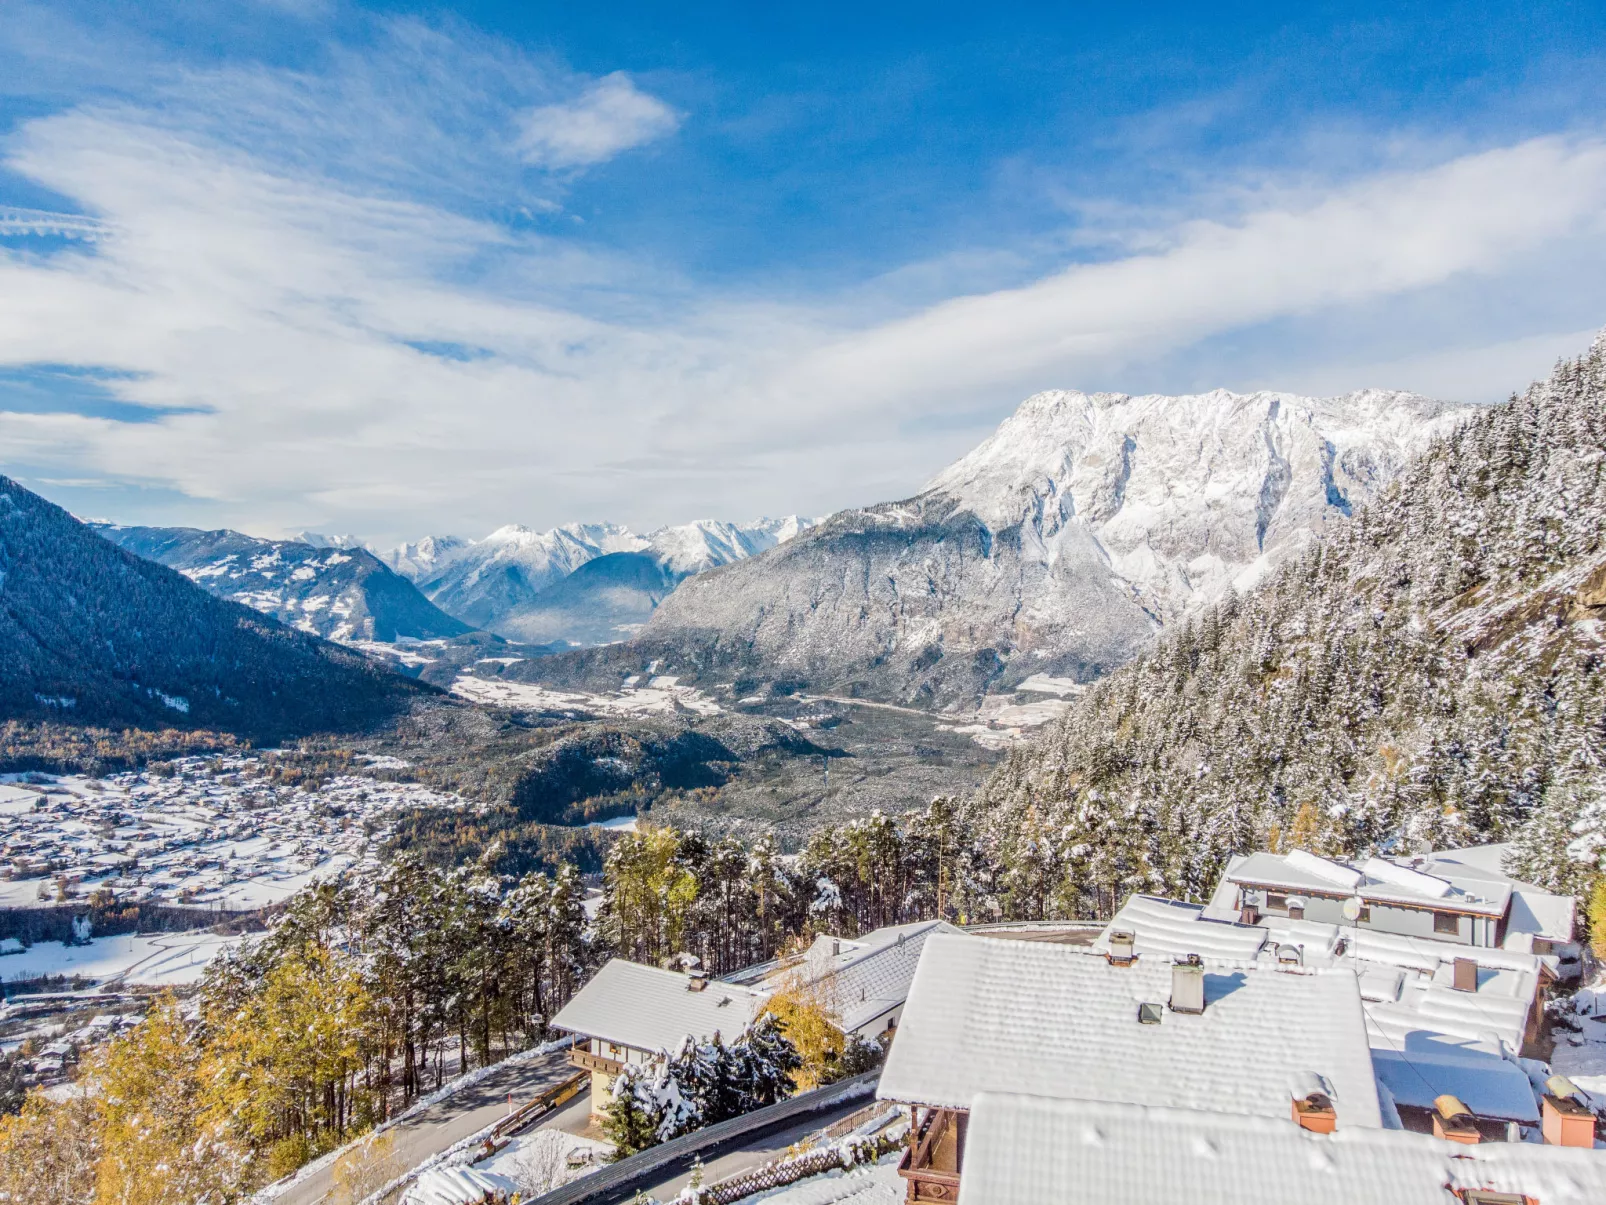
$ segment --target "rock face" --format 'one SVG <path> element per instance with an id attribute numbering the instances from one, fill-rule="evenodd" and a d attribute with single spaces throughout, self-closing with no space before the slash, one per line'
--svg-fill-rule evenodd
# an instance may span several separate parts
<path id="1" fill-rule="evenodd" d="M 409 578 L 440 609 L 470 624 L 513 639 L 586 645 L 623 640 L 636 633 L 662 599 L 688 576 L 763 552 L 806 528 L 810 521 L 793 516 L 741 524 L 704 520 L 661 528 L 643 536 L 617 524 L 575 524 L 540 532 L 518 525 L 504 526 L 478 542 L 434 536 L 379 554 L 396 572 Z M 598 560 L 605 563 L 581 573 Z"/>
<path id="2" fill-rule="evenodd" d="M 251 609 L 215 597 L 170 569 L 122 550 L 47 501 L 0 476 L 0 664 L 0 718 L 90 724 L 220 729 L 270 740 L 314 731 L 347 730 L 384 720 L 431 692 L 358 653 L 290 629 Z"/>
<path id="3" fill-rule="evenodd" d="M 1396 392 L 1366 391 L 1324 400 L 1270 392 L 1242 395 L 1220 391 L 1181 397 L 1051 392 L 1033 396 L 986 441 L 908 500 L 838 513 L 777 549 L 688 580 L 658 608 L 642 635 L 642 645 L 671 655 L 665 669 L 693 664 L 926 706 L 958 705 L 1040 673 L 1086 681 L 1130 659 L 1158 630 L 1232 587 L 1247 589 L 1330 522 L 1368 499 L 1434 436 L 1453 427 L 1468 409 Z"/>
<path id="4" fill-rule="evenodd" d="M 95 525 L 100 534 L 131 553 L 175 569 L 211 593 L 251 607 L 303 631 L 346 643 L 368 641 L 392 642 L 400 638 L 430 639 L 463 635 L 471 628 L 432 605 L 411 582 L 391 571 L 372 554 L 351 541 L 315 543 L 259 539 L 235 531 Z"/>

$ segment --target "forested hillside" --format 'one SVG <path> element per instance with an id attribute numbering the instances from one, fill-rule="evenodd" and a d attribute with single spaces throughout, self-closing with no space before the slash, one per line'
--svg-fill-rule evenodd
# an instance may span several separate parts
<path id="1" fill-rule="evenodd" d="M 293 630 L 242 606 L 215 598 L 177 573 L 118 549 L 61 509 L 0 476 L 0 690 L 0 718 L 167 728 L 207 728 L 264 738 L 327 730 L 347 730 L 379 720 L 429 690 L 360 655 Z"/>
<path id="2" fill-rule="evenodd" d="M 1596 869 L 1595 845 L 1606 808 L 1606 692 L 1602 672 L 1606 585 L 1606 345 L 1604 334 L 1584 357 L 1558 366 L 1551 378 L 1439 439 L 1373 502 L 1247 597 L 1232 596 L 1167 634 L 1143 658 L 1095 686 L 1034 748 L 1015 754 L 993 777 L 979 800 L 1015 915 L 1107 908 L 1132 888 L 1201 896 L 1230 852 L 1290 844 L 1330 853 L 1518 839 L 1521 873 L 1547 886 L 1579 891 Z"/>

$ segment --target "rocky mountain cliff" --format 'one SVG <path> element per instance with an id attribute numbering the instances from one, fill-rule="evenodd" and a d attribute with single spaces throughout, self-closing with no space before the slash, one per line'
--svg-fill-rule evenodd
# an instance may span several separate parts
<path id="1" fill-rule="evenodd" d="M 1604 335 L 1587 354 L 1505 405 L 1484 410 L 1436 441 L 1370 505 L 1284 566 L 1257 593 L 1226 599 L 1173 629 L 1145 657 L 1093 687 L 1033 749 L 1013 756 L 987 786 L 979 805 L 1006 862 L 1019 868 L 1014 890 L 1067 913 L 1136 890 L 1203 893 L 1230 852 L 1291 845 L 1332 854 L 1517 840 L 1520 876 L 1556 890 L 1576 892 L 1596 873 L 1606 840 L 1606 343 Z"/>
<path id="2" fill-rule="evenodd" d="M 1133 658 L 1161 628 L 1232 588 L 1246 589 L 1375 492 L 1434 436 L 1464 418 L 1466 408 L 1399 393 L 1370 390 L 1323 400 L 1269 392 L 1242 395 L 1220 391 L 1181 397 L 1051 392 L 1033 396 L 986 441 L 908 500 L 839 513 L 774 550 L 688 580 L 660 606 L 642 634 L 641 646 L 671 669 L 746 674 L 928 706 L 960 705 L 1039 673 L 1088 681 Z"/>
<path id="3" fill-rule="evenodd" d="M 0 477 L 0 694 L 0 718 L 155 727 L 220 729 L 264 739 L 365 726 L 393 714 L 429 691 L 361 655 L 286 627 L 251 609 L 216 598 L 172 570 L 118 548 L 64 511 L 6 478 Z"/>
<path id="4" fill-rule="evenodd" d="M 338 541 L 316 535 L 305 541 L 271 541 L 231 531 L 96 524 L 95 531 L 133 554 L 176 570 L 214 595 L 249 606 L 303 631 L 341 642 L 392 642 L 402 637 L 428 639 L 459 636 L 471 630 L 468 625 L 438 609 L 411 584 L 349 538 Z"/>
<path id="5" fill-rule="evenodd" d="M 811 521 L 794 517 L 743 524 L 706 520 L 661 528 L 643 536 L 616 524 L 575 524 L 540 532 L 517 525 L 503 527 L 478 542 L 434 535 L 378 554 L 392 569 L 413 581 L 434 604 L 460 620 L 514 639 L 592 644 L 623 640 L 636 632 L 663 598 L 688 576 L 755 555 L 793 536 Z M 587 563 L 616 556 L 627 557 L 569 581 Z"/>

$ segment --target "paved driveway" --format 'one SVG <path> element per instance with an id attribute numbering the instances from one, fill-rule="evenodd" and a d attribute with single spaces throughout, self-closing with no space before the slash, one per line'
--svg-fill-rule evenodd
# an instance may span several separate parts
<path id="1" fill-rule="evenodd" d="M 497 1068 L 477 1084 L 461 1090 L 391 1128 L 396 1144 L 396 1167 L 410 1169 L 435 1154 L 485 1128 L 509 1112 L 508 1097 L 512 1094 L 514 1107 L 525 1103 L 572 1075 L 566 1051 L 558 1051 L 518 1065 Z M 275 1205 L 315 1205 L 331 1194 L 333 1163 L 306 1177 L 276 1198 Z"/>

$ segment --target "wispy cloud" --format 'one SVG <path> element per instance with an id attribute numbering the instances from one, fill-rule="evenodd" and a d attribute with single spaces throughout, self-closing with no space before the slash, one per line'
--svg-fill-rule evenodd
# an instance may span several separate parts
<path id="1" fill-rule="evenodd" d="M 313 526 L 388 535 L 601 517 L 648 523 L 700 515 L 819 510 L 907 493 L 1026 393 L 1044 387 L 1164 387 L 1188 380 L 1178 358 L 1268 329 L 1303 328 L 1219 384 L 1333 389 L 1370 384 L 1459 390 L 1487 377 L 1490 398 L 1543 368 L 1563 334 L 1605 317 L 1579 313 L 1605 301 L 1606 146 L 1594 135 L 1538 138 L 1324 181 L 1250 181 L 1235 214 L 1147 220 L 1101 249 L 1098 263 L 1063 256 L 1028 283 L 898 308 L 897 289 L 774 301 L 753 287 L 710 287 L 507 214 L 562 203 L 565 176 L 674 131 L 684 117 L 619 73 L 588 80 L 463 32 L 399 22 L 365 53 L 336 51 L 325 75 L 245 68 L 169 72 L 154 103 L 106 97 L 24 122 L 6 142 L 4 167 L 79 213 L 0 210 L 0 363 L 30 382 L 64 364 L 98 368 L 82 405 L 0 407 L 2 461 L 57 480 L 121 482 L 163 509 L 123 516 L 228 523 L 269 532 Z M 1392 314 L 1403 306 L 1396 332 L 1421 335 L 1409 356 L 1385 338 L 1355 346 L 1342 363 L 1313 350 L 1325 323 Z M 1450 329 L 1427 320 L 1470 292 L 1486 298 L 1484 325 Z M 1568 299 L 1525 329 L 1536 296 Z M 932 261 L 990 251 L 935 247 Z M 1461 351 L 1486 343 L 1471 377 Z"/>
<path id="2" fill-rule="evenodd" d="M 558 169 L 588 166 L 605 161 L 622 152 L 671 134 L 679 124 L 679 115 L 666 103 L 638 89 L 627 75 L 618 71 L 592 82 L 574 100 L 535 107 L 522 116 L 519 149 L 526 161 Z"/>

